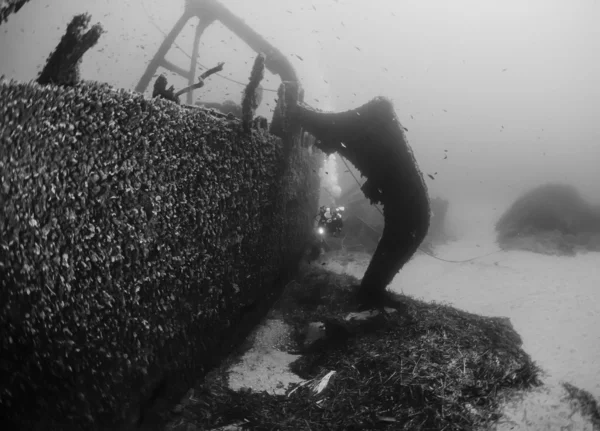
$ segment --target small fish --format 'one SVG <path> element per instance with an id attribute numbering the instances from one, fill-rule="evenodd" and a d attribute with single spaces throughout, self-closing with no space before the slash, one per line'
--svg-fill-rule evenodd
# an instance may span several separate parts
<path id="1" fill-rule="evenodd" d="M 343 21 L 341 21 L 342 26 L 346 27 L 345 26 L 345 25 Z"/>
<path id="2" fill-rule="evenodd" d="M 447 112 L 447 110 L 443 109 L 444 112 Z"/>
<path id="3" fill-rule="evenodd" d="M 435 179 L 432 175 L 428 174 L 427 174 L 433 181 Z"/>
<path id="4" fill-rule="evenodd" d="M 502 68 L 502 72 L 508 71 L 507 70 L 507 68 L 503 69 Z"/>
<path id="5" fill-rule="evenodd" d="M 355 50 L 356 48 L 360 53 L 361 49 L 359 47 L 355 46 Z"/>
<path id="6" fill-rule="evenodd" d="M 303 61 L 303 58 L 300 56 L 296 54 L 294 54 L 296 57 L 302 61 Z"/>
<path id="7" fill-rule="evenodd" d="M 447 154 L 446 156 L 445 154 L 444 160 L 448 158 Z"/>
<path id="8" fill-rule="evenodd" d="M 413 115 L 410 115 L 411 119 L 414 119 Z"/>
<path id="9" fill-rule="evenodd" d="M 408 132 L 408 129 L 405 127 L 402 128 L 407 132 Z"/>
<path id="10" fill-rule="evenodd" d="M 313 4 L 312 7 L 315 11 L 317 10 L 315 6 Z"/>

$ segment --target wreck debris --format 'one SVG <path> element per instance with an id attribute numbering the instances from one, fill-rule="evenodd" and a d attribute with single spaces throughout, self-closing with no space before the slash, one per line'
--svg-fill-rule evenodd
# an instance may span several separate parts
<path id="1" fill-rule="evenodd" d="M 79 66 L 84 53 L 97 43 L 103 31 L 102 26 L 98 23 L 86 32 L 85 31 L 92 17 L 88 14 L 81 14 L 75 16 L 69 24 L 65 33 L 54 51 L 49 57 L 45 66 L 39 75 L 37 82 L 42 85 L 51 84 L 69 86 L 75 85 L 79 81 L 80 77 Z"/>
<path id="2" fill-rule="evenodd" d="M 198 82 L 187 87 L 177 92 L 174 96 L 178 98 L 182 94 L 190 92 L 195 89 L 198 89 L 204 86 L 204 80 L 211 75 L 223 70 L 224 61 L 217 64 L 218 65 L 206 71 L 198 78 Z"/>
<path id="3" fill-rule="evenodd" d="M 154 85 L 153 90 L 152 98 L 160 97 L 173 102 L 179 104 L 179 99 L 175 96 L 174 87 L 172 84 L 167 90 L 168 81 L 162 73 L 156 80 Z"/>
<path id="4" fill-rule="evenodd" d="M 0 4 L 0 25 L 8 20 L 8 16 L 19 11 L 29 0 L 3 0 Z"/>
<path id="5" fill-rule="evenodd" d="M 163 67 L 188 79 L 191 86 L 194 82 L 194 74 L 197 67 L 199 40 L 205 29 L 212 23 L 217 20 L 243 40 L 255 51 L 265 55 L 265 68 L 274 74 L 279 75 L 282 81 L 298 81 L 297 75 L 290 62 L 284 55 L 250 27 L 241 19 L 236 16 L 217 0 L 186 0 L 184 13 L 164 40 L 135 88 L 136 92 L 144 92 L 159 67 Z M 191 66 L 189 72 L 167 61 L 165 56 L 188 21 L 194 17 L 198 17 L 200 21 L 196 30 Z M 188 93 L 188 105 L 193 103 L 191 93 Z"/>
<path id="6" fill-rule="evenodd" d="M 168 84 L 166 78 L 162 73 L 157 79 L 154 85 L 152 97 L 161 97 L 176 103 L 179 104 L 179 96 L 192 90 L 202 88 L 204 85 L 204 79 L 215 73 L 223 70 L 224 62 L 220 62 L 218 65 L 206 71 L 198 78 L 198 82 L 194 84 L 176 92 L 175 91 L 173 86 L 166 88 Z"/>
<path id="7" fill-rule="evenodd" d="M 242 119 L 244 131 L 248 132 L 251 128 L 251 124 L 256 110 L 262 101 L 262 87 L 260 87 L 260 81 L 264 78 L 265 60 L 265 55 L 261 53 L 256 58 L 250 77 L 250 82 L 245 88 L 242 100 Z"/>
<path id="8" fill-rule="evenodd" d="M 182 17 L 178 20 L 173 28 L 164 39 L 157 52 L 149 64 L 137 85 L 135 91 L 142 93 L 145 91 L 158 68 L 162 67 L 172 72 L 187 78 L 190 85 L 194 83 L 197 66 L 199 41 L 204 31 L 215 20 L 209 16 L 202 16 L 196 15 L 189 10 L 188 5 L 186 1 L 186 8 Z M 193 45 L 194 47 L 190 69 L 187 71 L 173 64 L 166 59 L 166 55 L 187 22 L 195 16 L 198 16 L 199 22 L 197 26 Z M 192 105 L 193 99 L 193 93 L 189 92 L 187 99 L 187 103 Z"/>
<path id="9" fill-rule="evenodd" d="M 362 189 L 366 197 L 373 202 L 382 204 L 385 223 L 382 236 L 357 292 L 361 308 L 382 307 L 387 299 L 385 289 L 399 271 L 410 259 L 426 236 L 430 221 L 430 206 L 426 185 L 393 107 L 392 102 L 385 98 L 379 97 L 354 110 L 338 113 L 326 113 L 318 111 L 301 102 L 295 105 L 295 119 L 300 126 L 318 139 L 315 145 L 327 154 L 336 152 L 352 162 L 367 179 Z"/>

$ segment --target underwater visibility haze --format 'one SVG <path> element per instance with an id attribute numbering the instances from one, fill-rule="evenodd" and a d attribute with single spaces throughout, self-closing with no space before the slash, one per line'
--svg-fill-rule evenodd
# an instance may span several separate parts
<path id="1" fill-rule="evenodd" d="M 161 100 L 168 118 L 196 109 L 219 114 L 201 127 L 214 128 L 242 121 L 246 132 L 255 127 L 266 149 L 261 154 L 268 166 L 279 166 L 268 133 L 283 137 L 265 126 L 275 124 L 290 93 L 281 92 L 282 77 L 296 75 L 304 93 L 302 117 L 302 133 L 314 134 L 305 159 L 319 158 L 316 167 L 292 158 L 301 173 L 296 187 L 310 187 L 311 171 L 320 179 L 318 204 L 322 214 L 299 198 L 282 207 L 268 202 L 270 174 L 251 169 L 234 147 L 230 156 L 242 160 L 214 172 L 248 177 L 256 196 L 252 205 L 282 215 L 291 225 L 275 225 L 270 235 L 283 232 L 308 251 L 301 258 L 303 281 L 285 287 L 299 296 L 298 285 L 327 297 L 329 286 L 351 284 L 348 277 L 381 281 L 393 293 L 412 298 L 406 309 L 416 323 L 433 317 L 423 304 L 437 304 L 442 312 L 423 334 L 445 325 L 460 334 L 463 315 L 508 318 L 519 340 L 516 377 L 492 378 L 488 367 L 472 379 L 500 388 L 511 378 L 520 397 L 480 405 L 489 415 L 472 413 L 477 398 L 447 398 L 450 413 L 423 413 L 430 404 L 435 412 L 443 397 L 413 394 L 389 403 L 404 404 L 419 398 L 418 423 L 407 410 L 386 409 L 367 379 L 354 384 L 365 388 L 365 429 L 436 429 L 464 429 L 459 416 L 479 417 L 488 426 L 495 419 L 495 429 L 600 429 L 600 84 L 600 0 L 456 0 L 252 0 L 30 0 L 0 24 L 0 72 L 4 88 L 37 79 L 75 16 L 89 13 L 89 26 L 102 25 L 96 43 L 82 50 L 77 80 L 101 83 Z M 409 189 L 396 192 L 416 197 L 398 199 L 396 209 L 366 179 L 390 168 L 376 145 L 360 136 L 366 117 L 390 115 L 399 132 L 393 138 L 413 152 L 414 166 L 406 157 L 395 173 Z M 298 411 L 289 415 L 304 420 L 273 428 L 277 408 L 262 398 L 244 402 L 272 415 L 263 423 L 254 416 L 254 429 L 352 429 L 347 421 L 361 410 L 336 410 L 343 401 L 327 404 L 325 392 L 322 410 L 331 408 L 330 426 L 316 407 L 305 417 Z M 261 349 L 251 364 L 234 372 L 245 386 L 269 392 L 268 371 L 293 360 L 282 346 L 276 355 Z M 326 374 L 342 364 L 341 355 L 287 377 L 280 386 L 317 379 L 351 392 L 348 374 Z M 258 208 L 254 217 L 239 218 L 230 207 L 222 207 L 222 217 L 207 218 L 204 225 L 234 223 L 240 228 L 192 231 L 228 239 L 250 228 L 267 235 Z M 309 233 L 289 234 L 302 222 L 292 218 L 303 211 L 306 204 L 323 223 Z M 396 235 L 387 245 L 419 240 L 392 257 L 376 250 L 393 224 Z M 286 309 L 295 324 L 322 310 L 303 296 L 302 307 Z M 416 353 L 410 379 L 421 385 L 417 358 L 431 364 L 430 350 L 405 340 Z M 448 357 L 445 372 L 458 389 L 463 358 Z M 7 118 L 0 118 L 0 136 L 5 150 L 14 140 Z M 368 264 L 376 253 L 398 272 L 377 276 L 378 266 Z M 194 429 L 227 424 L 211 422 L 198 406 Z M 196 133 L 182 122 L 160 141 Z M 198 17 L 180 21 L 189 7 L 197 7 L 207 26 L 198 31 Z M 283 327 L 275 324 L 258 333 L 275 343 Z M 7 198 L 3 196 L 0 227 L 12 220 Z M 340 131 L 331 124 L 349 112 L 362 120 L 347 121 Z M 129 422 L 151 427 L 160 422 L 142 414 Z M 7 251 L 0 261 L 4 277 L 15 261 Z M 331 294 L 329 305 L 339 313 L 352 311 L 334 303 L 347 297 Z M 330 232 L 325 228 L 338 207 L 342 223 Z M 394 382 L 395 367 L 370 358 Z M 160 417 L 165 429 L 175 429 L 181 419 Z M 191 182 L 189 209 L 203 213 L 191 196 L 198 193 Z M 2 328 L 8 328 L 17 312 L 6 310 Z M 371 351 L 361 344 L 347 357 L 366 355 Z M 262 39 L 278 51 L 255 52 Z M 534 390 L 534 362 L 544 391 Z M 9 185 L 10 169 L 1 164 L 2 182 Z M 14 238 L 3 229 L 0 246 L 7 246 Z M 373 353 L 390 341 L 379 335 Z M 9 112 L 8 98 L 0 101 L 0 112 Z M 153 388 L 144 399 L 167 394 Z M 387 119 L 374 119 L 376 127 L 387 128 Z M 159 92 L 155 84 L 162 74 L 166 84 Z M 464 360 L 473 364 L 486 355 L 482 353 Z M 231 289 L 244 291 L 243 281 L 236 280 Z M 169 42 L 168 37 L 181 22 L 181 31 Z M 223 411 L 215 395 L 210 408 Z M 565 393 L 578 402 L 565 407 Z M 193 92 L 184 89 L 201 78 Z M 13 286 L 6 280 L 1 297 Z M 2 366 L 7 377 L 11 375 L 11 365 Z M 233 131 L 224 141 L 240 139 Z M 140 229 L 153 225 L 150 215 Z M 440 303 L 460 310 L 454 315 Z M 0 405 L 11 397 L 2 392 Z M 403 338 L 403 331 L 393 333 L 396 340 Z M 308 236 L 313 245 L 299 244 Z M 370 166 L 371 156 L 382 164 Z M 325 339 L 335 332 L 331 323 Z M 183 75 L 195 70 L 192 81 Z M 185 395 L 174 389 L 171 398 Z M 240 249 L 251 244 L 239 239 Z M 301 252 L 289 251 L 297 261 Z M 298 309 L 309 310 L 301 319 Z M 336 112 L 340 117 L 318 116 Z M 267 242 L 286 241 L 275 236 Z M 5 196 L 15 191 L 6 185 Z"/>

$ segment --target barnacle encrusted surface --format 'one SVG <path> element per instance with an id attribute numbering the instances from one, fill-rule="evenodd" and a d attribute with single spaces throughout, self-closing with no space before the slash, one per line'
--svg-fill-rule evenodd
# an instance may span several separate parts
<path id="1" fill-rule="evenodd" d="M 242 117 L 243 125 L 245 130 L 250 130 L 252 121 L 256 110 L 262 101 L 262 87 L 260 87 L 260 83 L 264 76 L 265 63 L 266 55 L 260 53 L 255 60 L 251 74 L 249 83 L 244 91 L 242 99 Z"/>
<path id="2" fill-rule="evenodd" d="M 0 414 L 3 418 L 78 425 L 88 430 L 118 422 L 135 422 L 139 407 L 156 384 L 175 374 L 190 379 L 203 375 L 233 332 L 239 333 L 242 315 L 249 305 L 271 301 L 292 274 L 312 227 L 312 215 L 316 212 L 318 180 L 313 170 L 321 158 L 309 155 L 294 139 L 285 141 L 263 132 L 242 133 L 242 125 L 198 109 L 186 109 L 164 100 L 146 100 L 140 95 L 89 82 L 70 88 L 0 81 L 0 297 L 0 371 L 3 384 L 0 390 Z"/>
<path id="3" fill-rule="evenodd" d="M 29 0 L 0 0 L 0 26 L 4 22 L 8 20 L 8 16 L 19 11 Z"/>

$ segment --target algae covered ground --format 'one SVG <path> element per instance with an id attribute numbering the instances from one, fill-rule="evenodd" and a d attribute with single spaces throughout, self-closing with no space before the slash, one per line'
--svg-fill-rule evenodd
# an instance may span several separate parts
<path id="1" fill-rule="evenodd" d="M 284 430 L 462 430 L 485 428 L 500 418 L 502 401 L 512 393 L 541 385 L 541 371 L 521 347 L 521 340 L 507 319 L 484 317 L 436 303 L 427 303 L 404 296 L 397 296 L 407 307 L 401 311 L 382 313 L 362 323 L 351 324 L 343 318 L 357 309 L 351 292 L 358 281 L 354 276 L 332 272 L 317 263 L 303 267 L 297 279 L 288 285 L 282 297 L 270 314 L 270 319 L 280 319 L 292 328 L 286 350 L 301 354 L 290 367 L 303 381 L 290 384 L 284 393 L 246 390 L 236 391 L 230 387 L 227 371 L 235 359 L 209 375 L 202 384 L 196 385 L 172 415 L 169 430 L 231 429 Z M 304 328 L 311 322 L 322 322 L 324 337 L 308 349 L 303 349 Z"/>

